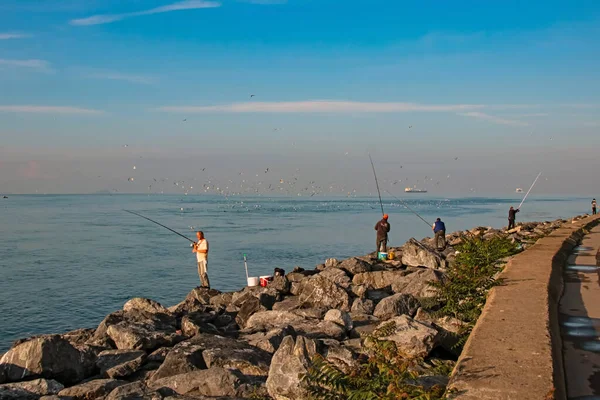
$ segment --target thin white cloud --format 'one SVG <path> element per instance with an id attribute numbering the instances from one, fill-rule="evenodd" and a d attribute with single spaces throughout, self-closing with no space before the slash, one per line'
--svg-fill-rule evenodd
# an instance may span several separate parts
<path id="1" fill-rule="evenodd" d="M 175 11 L 196 9 L 209 8 L 216 8 L 221 6 L 221 3 L 216 1 L 194 0 L 186 0 L 142 11 L 118 14 L 104 14 L 96 15 L 80 19 L 74 19 L 70 21 L 70 24 L 76 26 L 83 26 L 105 24 L 114 22 L 133 17 L 157 14 Z"/>
<path id="2" fill-rule="evenodd" d="M 130 74 L 126 74 L 115 72 L 103 72 L 99 71 L 97 72 L 92 72 L 85 75 L 90 78 L 99 79 L 111 80 L 122 81 L 138 84 L 148 85 L 156 83 L 157 79 L 153 77 L 141 75 Z"/>
<path id="3" fill-rule="evenodd" d="M 68 114 L 91 115 L 103 114 L 104 112 L 100 110 L 89 109 L 69 106 L 49 106 L 27 105 L 0 105 L 0 112 L 11 113 L 25 113 L 48 114 Z"/>
<path id="4" fill-rule="evenodd" d="M 0 40 L 4 40 L 17 39 L 30 37 L 30 35 L 18 33 L 0 33 Z"/>
<path id="5" fill-rule="evenodd" d="M 529 123 L 522 121 L 507 119 L 490 115 L 482 112 L 472 111 L 473 112 L 459 113 L 457 114 L 459 115 L 474 118 L 480 119 L 492 122 L 497 124 L 513 126 L 520 126 L 522 127 L 529 126 Z"/>
<path id="6" fill-rule="evenodd" d="M 49 71 L 49 64 L 46 60 L 32 59 L 21 60 L 9 59 L 0 59 L 0 67 L 3 66 L 13 67 L 20 68 L 28 68 Z"/>
<path id="7" fill-rule="evenodd" d="M 431 105 L 427 104 L 392 102 L 362 102 L 319 100 L 311 100 L 307 101 L 283 102 L 249 102 L 210 106 L 164 106 L 156 109 L 163 112 L 182 113 L 390 113 L 413 112 L 453 112 L 473 110 L 484 108 L 484 105 L 464 104 Z"/>

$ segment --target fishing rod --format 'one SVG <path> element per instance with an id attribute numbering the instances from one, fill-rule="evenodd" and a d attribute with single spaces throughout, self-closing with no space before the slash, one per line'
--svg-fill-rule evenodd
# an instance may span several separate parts
<path id="1" fill-rule="evenodd" d="M 530 192 L 534 186 L 541 175 L 542 173 L 540 172 L 535 179 L 533 183 L 527 192 L 517 209 L 521 209 L 520 208 L 523 204 L 525 200 L 528 196 Z"/>
<path id="2" fill-rule="evenodd" d="M 193 240 L 174 230 L 160 223 L 133 211 L 127 210 L 122 210 L 131 214 L 136 215 L 147 220 L 160 226 L 182 237 L 195 244 L 197 242 Z"/>
<path id="3" fill-rule="evenodd" d="M 389 191 L 385 190 L 388 194 L 394 198 L 399 201 L 408 209 L 424 222 L 428 225 L 429 228 L 432 225 L 423 218 L 415 211 L 403 200 L 391 194 Z"/>
<path id="4" fill-rule="evenodd" d="M 382 215 L 386 214 L 384 212 L 381 195 L 376 174 L 374 164 L 370 155 L 369 153 L 369 157 L 372 167 L 378 192 L 379 198 L 382 214 Z"/>

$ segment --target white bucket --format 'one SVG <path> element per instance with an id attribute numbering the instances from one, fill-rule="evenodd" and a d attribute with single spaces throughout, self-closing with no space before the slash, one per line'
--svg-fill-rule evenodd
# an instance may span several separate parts
<path id="1" fill-rule="evenodd" d="M 247 280 L 248 286 L 251 287 L 258 286 L 259 284 L 259 278 L 257 277 L 248 277 Z"/>

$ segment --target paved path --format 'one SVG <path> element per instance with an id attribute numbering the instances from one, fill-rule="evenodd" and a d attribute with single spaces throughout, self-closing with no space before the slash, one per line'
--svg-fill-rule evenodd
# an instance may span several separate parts
<path id="1" fill-rule="evenodd" d="M 564 365 L 568 399 L 572 400 L 595 399 L 600 399 L 600 268 L 597 267 L 596 255 L 600 249 L 600 226 L 596 226 L 584 238 L 580 246 L 575 248 L 569 259 L 565 271 L 564 293 L 559 305 Z"/>

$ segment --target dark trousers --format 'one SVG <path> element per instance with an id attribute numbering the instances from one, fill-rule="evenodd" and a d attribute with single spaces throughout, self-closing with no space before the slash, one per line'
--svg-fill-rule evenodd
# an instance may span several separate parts
<path id="1" fill-rule="evenodd" d="M 445 230 L 440 230 L 436 232 L 435 233 L 435 239 L 434 241 L 437 248 L 443 250 L 446 248 L 446 245 Z"/>
<path id="2" fill-rule="evenodd" d="M 595 215 L 597 214 L 596 209 L 596 207 L 593 207 L 592 210 L 592 214 Z"/>
<path id="3" fill-rule="evenodd" d="M 508 222 L 509 222 L 508 225 L 508 230 L 515 228 L 515 219 L 509 219 Z"/>
<path id="4" fill-rule="evenodd" d="M 377 252 L 387 252 L 387 238 L 377 238 L 376 245 L 377 243 Z"/>

